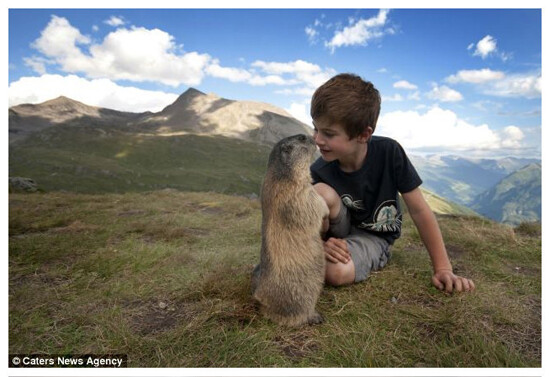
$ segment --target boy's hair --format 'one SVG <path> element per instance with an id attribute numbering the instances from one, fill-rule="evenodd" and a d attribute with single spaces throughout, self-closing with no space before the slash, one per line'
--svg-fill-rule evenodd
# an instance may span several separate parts
<path id="1" fill-rule="evenodd" d="M 311 103 L 311 116 L 313 120 L 326 119 L 332 123 L 341 123 L 350 139 L 359 136 L 369 125 L 373 130 L 375 129 L 380 111 L 381 99 L 379 92 L 370 81 L 365 81 L 355 74 L 346 73 L 335 76 L 318 88 L 313 95 Z"/>

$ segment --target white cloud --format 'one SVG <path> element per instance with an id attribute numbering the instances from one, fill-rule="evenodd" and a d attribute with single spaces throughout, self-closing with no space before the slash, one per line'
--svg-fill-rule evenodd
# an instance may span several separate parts
<path id="1" fill-rule="evenodd" d="M 31 58 L 27 57 L 23 58 L 24 64 L 32 68 L 33 70 L 39 74 L 43 74 L 46 73 L 46 64 L 50 64 L 52 62 L 42 57 L 32 56 Z"/>
<path id="2" fill-rule="evenodd" d="M 537 98 L 541 97 L 542 85 L 541 73 L 521 73 L 519 74 L 511 74 L 500 80 L 494 82 L 488 87 L 484 89 L 484 93 L 487 94 L 502 97 L 514 97 Z"/>
<path id="3" fill-rule="evenodd" d="M 288 113 L 290 113 L 293 117 L 306 124 L 311 126 L 312 122 L 309 109 L 309 102 L 305 103 L 299 103 L 295 102 L 291 104 L 289 108 L 285 109 Z"/>
<path id="4" fill-rule="evenodd" d="M 460 70 L 454 75 L 449 76 L 445 80 L 450 83 L 462 83 L 460 82 L 479 84 L 504 78 L 505 76 L 504 72 L 500 71 L 494 71 L 487 68 L 477 70 Z"/>
<path id="5" fill-rule="evenodd" d="M 316 38 L 319 34 L 319 32 L 313 27 L 309 26 L 305 28 L 305 32 L 307 36 L 310 43 L 315 43 L 316 39 Z"/>
<path id="6" fill-rule="evenodd" d="M 521 129 L 516 126 L 507 126 L 502 132 L 502 147 L 516 149 L 521 147 L 521 142 L 525 136 Z"/>
<path id="7" fill-rule="evenodd" d="M 462 70 L 453 75 L 447 77 L 445 81 L 453 84 L 460 83 L 467 83 L 477 85 L 480 91 L 485 94 L 502 97 L 514 97 L 537 98 L 541 96 L 541 72 L 530 72 L 507 74 L 501 71 L 495 71 L 486 68 L 478 70 Z"/>
<path id="8" fill-rule="evenodd" d="M 300 90 L 304 92 L 313 90 L 321 85 L 337 73 L 335 70 L 329 68 L 323 69 L 318 65 L 301 60 L 298 60 L 290 62 L 267 62 L 258 60 L 252 63 L 252 67 L 260 69 L 267 74 L 280 76 L 285 75 L 291 76 L 285 82 L 286 85 L 301 85 L 306 86 Z"/>
<path id="9" fill-rule="evenodd" d="M 47 73 L 47 64 L 56 64 L 66 73 L 83 73 L 89 78 L 106 78 L 112 80 L 128 80 L 136 82 L 158 82 L 175 87 L 184 84 L 190 86 L 198 86 L 206 75 L 235 82 L 243 82 L 253 86 L 275 85 L 280 86 L 303 86 L 294 93 L 305 93 L 325 82 L 337 72 L 331 69 L 324 69 L 315 64 L 302 60 L 287 62 L 274 62 L 256 61 L 248 68 L 223 67 L 219 61 L 207 54 L 196 52 L 182 52 L 182 45 L 177 45 L 173 36 L 159 29 L 147 29 L 142 27 L 120 28 L 111 32 L 100 43 L 94 43 L 62 17 L 52 16 L 51 20 L 32 46 L 45 56 L 28 58 L 25 62 L 40 74 Z M 109 21 L 113 25 L 120 25 L 120 21 L 112 17 Z M 262 73 L 257 73 L 258 68 Z"/>
<path id="10" fill-rule="evenodd" d="M 206 73 L 212 77 L 223 78 L 228 80 L 232 82 L 243 82 L 252 79 L 252 74 L 244 69 L 225 67 L 220 66 L 217 60 L 206 68 Z"/>
<path id="11" fill-rule="evenodd" d="M 497 50 L 497 45 L 496 41 L 492 36 L 488 35 L 477 42 L 475 51 L 474 52 L 474 56 L 481 56 L 483 60 L 484 59 Z"/>
<path id="12" fill-rule="evenodd" d="M 475 44 L 475 50 L 473 54 L 475 56 L 480 56 L 483 60 L 490 56 L 497 56 L 501 58 L 501 60 L 505 62 L 511 58 L 513 54 L 499 51 L 497 44 L 497 40 L 490 35 L 487 35 Z M 474 45 L 472 42 L 467 49 L 469 50 L 473 49 Z"/>
<path id="13" fill-rule="evenodd" d="M 209 55 L 192 52 L 181 54 L 176 53 L 177 48 L 171 35 L 158 29 L 149 30 L 144 28 L 120 29 L 108 34 L 101 44 L 91 44 L 91 40 L 83 35 L 64 18 L 53 16 L 51 20 L 38 39 L 33 43 L 33 47 L 60 65 L 63 71 L 72 73 L 81 72 L 92 78 L 107 78 L 115 80 L 124 79 L 140 82 L 147 81 L 158 81 L 167 85 L 176 86 L 183 84 L 190 85 L 198 85 L 202 80 L 205 68 L 211 59 Z M 80 48 L 81 44 L 90 45 L 88 54 L 84 53 Z"/>
<path id="14" fill-rule="evenodd" d="M 382 37 L 386 34 L 393 34 L 393 29 L 385 29 L 383 28 L 387 21 L 387 17 L 389 10 L 385 9 L 381 9 L 377 15 L 368 19 L 360 19 L 346 27 L 341 30 L 336 32 L 330 41 L 325 42 L 325 46 L 331 49 L 331 52 L 334 52 L 336 48 L 343 47 L 341 46 L 366 45 L 371 40 Z"/>
<path id="15" fill-rule="evenodd" d="M 381 114 L 376 131 L 377 134 L 395 138 L 407 149 L 455 152 L 459 151 L 488 149 L 495 150 L 505 146 L 519 147 L 521 139 L 517 127 L 510 128 L 502 135 L 494 131 L 486 124 L 474 125 L 462 120 L 453 112 L 436 106 L 423 113 L 412 111 L 399 111 Z"/>
<path id="16" fill-rule="evenodd" d="M 416 90 L 418 87 L 415 85 L 405 80 L 402 80 L 395 82 L 393 85 L 394 88 L 409 90 Z"/>
<path id="17" fill-rule="evenodd" d="M 392 96 L 382 96 L 382 102 L 398 102 L 403 101 L 403 97 L 399 94 L 398 93 Z"/>
<path id="18" fill-rule="evenodd" d="M 40 103 L 58 97 L 62 95 L 92 106 L 104 107 L 122 111 L 139 112 L 150 111 L 154 112 L 159 111 L 176 100 L 179 95 L 157 91 L 151 91 L 130 87 L 120 86 L 107 79 L 99 79 L 89 80 L 73 75 L 64 76 L 58 75 L 43 75 L 39 77 L 25 77 L 11 83 L 8 88 L 9 107 L 24 103 Z"/>
<path id="19" fill-rule="evenodd" d="M 427 97 L 434 100 L 444 102 L 455 102 L 463 100 L 463 97 L 461 93 L 444 85 L 442 86 L 434 85 L 431 91 L 427 93 Z"/>
<path id="20" fill-rule="evenodd" d="M 87 61 L 88 59 L 76 44 L 90 44 L 91 40 L 87 37 L 81 34 L 79 30 L 70 25 L 66 19 L 54 15 L 46 27 L 41 33 L 41 36 L 30 45 L 48 57 L 54 59 L 57 63 L 61 64 L 63 70 L 73 72 L 81 69 L 82 63 Z"/>
<path id="21" fill-rule="evenodd" d="M 125 23 L 124 19 L 122 17 L 112 16 L 108 19 L 103 22 L 111 26 L 116 27 L 124 25 Z"/>

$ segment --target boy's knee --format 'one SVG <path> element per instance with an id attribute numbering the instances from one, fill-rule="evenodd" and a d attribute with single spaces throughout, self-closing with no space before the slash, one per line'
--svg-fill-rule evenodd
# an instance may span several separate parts
<path id="1" fill-rule="evenodd" d="M 340 209 L 340 205 L 341 199 L 337 192 L 330 186 L 324 183 L 318 183 L 313 185 L 313 187 L 318 194 L 323 198 L 329 208 L 330 212 L 330 218 L 334 218 L 338 213 Z"/>
<path id="2" fill-rule="evenodd" d="M 340 286 L 350 284 L 354 282 L 355 278 L 355 270 L 352 262 L 351 261 L 345 264 L 343 263 L 335 263 L 327 262 L 325 274 L 325 282 L 330 285 L 335 286 Z"/>

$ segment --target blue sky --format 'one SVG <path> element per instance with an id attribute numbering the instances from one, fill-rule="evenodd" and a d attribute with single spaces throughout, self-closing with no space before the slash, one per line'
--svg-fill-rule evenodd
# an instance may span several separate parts
<path id="1" fill-rule="evenodd" d="M 300 120 L 309 123 L 309 103 L 314 89 L 338 72 L 353 72 L 370 81 L 380 90 L 383 99 L 382 110 L 376 133 L 396 138 L 411 153 L 446 153 L 490 157 L 507 155 L 541 157 L 541 9 L 255 9 L 169 9 L 9 9 L 9 104 L 36 103 L 64 95 L 88 104 L 128 111 L 159 111 L 190 87 L 231 99 L 267 102 L 285 109 Z"/>

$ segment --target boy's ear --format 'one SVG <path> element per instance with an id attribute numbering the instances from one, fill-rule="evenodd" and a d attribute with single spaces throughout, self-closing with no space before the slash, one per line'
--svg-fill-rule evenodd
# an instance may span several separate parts
<path id="1" fill-rule="evenodd" d="M 370 139 L 371 138 L 374 131 L 372 127 L 369 126 L 359 135 L 358 140 L 359 142 L 363 143 L 367 143 Z"/>

